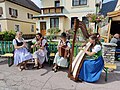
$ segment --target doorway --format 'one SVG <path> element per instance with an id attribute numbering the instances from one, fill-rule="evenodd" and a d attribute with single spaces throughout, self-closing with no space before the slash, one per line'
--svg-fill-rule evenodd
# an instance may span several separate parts
<path id="1" fill-rule="evenodd" d="M 46 34 L 46 22 L 40 22 L 40 31 L 43 36 L 47 35 Z"/>
<path id="2" fill-rule="evenodd" d="M 111 25 L 111 29 L 110 33 L 113 35 L 117 33 L 119 33 L 120 35 L 120 21 L 112 21 Z"/>

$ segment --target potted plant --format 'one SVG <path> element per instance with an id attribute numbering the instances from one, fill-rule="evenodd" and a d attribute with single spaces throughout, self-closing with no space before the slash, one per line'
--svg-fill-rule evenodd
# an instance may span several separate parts
<path id="1" fill-rule="evenodd" d="M 104 20 L 104 16 L 102 15 L 96 14 L 92 13 L 94 14 L 87 14 L 86 17 L 88 18 L 90 22 L 94 23 L 98 23 Z"/>
<path id="2" fill-rule="evenodd" d="M 48 39 L 50 39 L 50 41 L 55 38 L 56 34 L 58 34 L 61 30 L 58 28 L 51 28 L 47 30 L 50 35 L 47 36 Z"/>

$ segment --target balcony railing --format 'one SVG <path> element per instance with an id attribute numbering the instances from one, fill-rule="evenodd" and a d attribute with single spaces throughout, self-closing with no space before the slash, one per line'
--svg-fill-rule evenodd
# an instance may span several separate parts
<path id="1" fill-rule="evenodd" d="M 65 7 L 61 6 L 59 7 L 53 7 L 41 8 L 42 11 L 43 9 L 43 14 L 56 14 L 63 13 L 63 8 Z"/>

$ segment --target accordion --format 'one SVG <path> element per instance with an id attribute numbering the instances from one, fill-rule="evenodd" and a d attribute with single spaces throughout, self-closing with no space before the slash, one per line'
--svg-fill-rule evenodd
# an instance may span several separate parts
<path id="1" fill-rule="evenodd" d="M 68 50 L 66 50 L 67 46 L 65 45 L 63 46 L 59 46 L 58 48 L 59 56 L 66 58 L 68 54 Z"/>

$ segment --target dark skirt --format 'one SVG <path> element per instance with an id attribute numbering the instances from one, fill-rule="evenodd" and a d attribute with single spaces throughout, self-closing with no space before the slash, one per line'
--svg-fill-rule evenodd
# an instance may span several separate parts
<path id="1" fill-rule="evenodd" d="M 85 81 L 88 82 L 97 82 L 95 81 L 99 80 L 102 70 L 104 66 L 104 64 L 103 57 L 101 56 L 99 57 L 97 58 L 99 59 L 91 60 L 84 60 L 84 62 L 80 71 L 78 78 L 80 78 L 80 79 Z"/>

